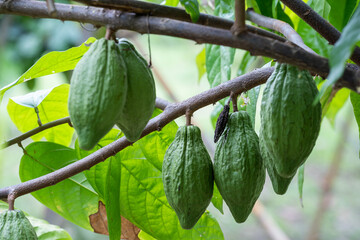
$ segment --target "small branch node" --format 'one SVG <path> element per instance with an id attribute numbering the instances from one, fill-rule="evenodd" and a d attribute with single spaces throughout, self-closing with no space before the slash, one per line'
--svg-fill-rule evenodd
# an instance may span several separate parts
<path id="1" fill-rule="evenodd" d="M 107 27 L 105 37 L 107 40 L 115 40 L 116 37 L 115 36 L 116 30 L 112 29 L 111 27 Z"/>
<path id="2" fill-rule="evenodd" d="M 230 97 L 231 100 L 233 105 L 233 112 L 237 112 L 238 110 L 237 103 L 237 99 L 238 95 L 233 92 L 231 92 Z"/>
<path id="3" fill-rule="evenodd" d="M 37 107 L 34 107 L 35 112 L 37 115 L 37 122 L 40 128 L 42 125 L 42 123 L 39 115 L 39 111 Z"/>
<path id="4" fill-rule="evenodd" d="M 193 113 L 189 107 L 186 111 L 186 115 L 185 113 L 186 119 L 186 126 L 188 126 L 192 125 L 191 122 L 192 113 Z"/>
<path id="5" fill-rule="evenodd" d="M 10 211 L 14 210 L 14 208 L 15 200 L 17 196 L 16 197 L 16 193 L 13 189 L 9 194 L 7 198 L 7 201 L 9 205 L 9 209 Z"/>

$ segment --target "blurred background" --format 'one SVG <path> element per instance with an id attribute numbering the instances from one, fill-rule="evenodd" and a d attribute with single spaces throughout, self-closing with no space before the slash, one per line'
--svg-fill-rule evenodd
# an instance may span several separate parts
<path id="1" fill-rule="evenodd" d="M 311 239 L 310 234 L 318 235 L 318 239 L 360 239 L 360 203 L 358 196 L 360 184 L 359 136 L 351 105 L 348 99 L 333 121 L 324 118 L 319 138 L 313 151 L 306 163 L 303 193 L 303 208 L 300 201 L 296 176 L 284 196 L 275 195 L 268 177 L 263 191 L 253 213 L 244 224 L 236 224 L 226 206 L 224 216 L 210 204 L 209 211 L 218 219 L 226 240 L 245 239 L 253 240 L 260 239 L 273 239 L 270 234 L 279 234 L 287 239 Z M 92 35 L 98 38 L 105 36 L 105 28 L 97 29 L 91 25 L 43 19 L 34 19 L 15 16 L 0 15 L 0 88 L 14 81 L 43 55 L 51 51 L 60 51 L 79 45 Z M 203 49 L 204 45 L 198 45 L 191 41 L 167 37 L 150 35 L 153 71 L 156 80 L 157 96 L 171 102 L 183 100 L 210 88 L 205 75 L 200 80 L 195 58 Z M 8 140 L 21 134 L 9 118 L 6 108 L 9 97 L 24 95 L 29 92 L 53 87 L 70 81 L 71 72 L 66 72 L 32 80 L 15 87 L 7 92 L 0 106 L 0 142 Z M 67 230 L 74 239 L 109 239 L 107 237 L 84 230 L 69 222 L 39 203 L 30 194 L 16 200 L 16 206 L 36 217 L 44 219 Z M 0 151 L 0 188 L 19 183 L 18 170 L 22 150 L 15 145 Z M 211 155 L 214 153 L 213 134 L 214 130 L 210 118 L 214 106 L 208 106 L 194 113 L 193 123 L 201 128 L 204 140 Z M 119 31 L 117 36 L 129 38 L 148 61 L 149 59 L 148 36 L 126 31 Z M 236 50 L 234 67 L 241 61 L 244 51 Z M 259 130 L 259 112 L 257 112 L 256 131 Z M 184 118 L 180 118 L 175 121 L 180 125 L 184 125 Z M 22 145 L 28 145 L 32 140 L 25 140 Z M 262 67 L 259 62 L 252 67 Z M 232 72 L 234 78 L 237 72 L 235 68 Z"/>

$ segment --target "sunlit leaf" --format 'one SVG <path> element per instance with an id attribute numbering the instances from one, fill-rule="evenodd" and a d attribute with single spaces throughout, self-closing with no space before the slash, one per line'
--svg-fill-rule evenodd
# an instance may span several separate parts
<path id="1" fill-rule="evenodd" d="M 326 116 L 327 118 L 331 123 L 334 127 L 335 122 L 335 118 L 339 110 L 342 108 L 349 97 L 350 93 L 350 90 L 345 88 L 343 88 L 337 92 L 334 98 L 332 99 L 330 104 L 328 108 L 327 109 Z"/>
<path id="2" fill-rule="evenodd" d="M 63 229 L 58 226 L 50 224 L 46 221 L 45 220 L 36 218 L 24 212 L 26 217 L 30 222 L 33 227 L 34 227 L 38 240 L 70 240 L 72 239 L 70 235 Z M 4 202 L 0 201 L 0 213 L 4 211 L 8 210 L 8 204 Z"/>
<path id="3" fill-rule="evenodd" d="M 39 112 L 39 117 L 42 124 L 44 124 L 61 118 L 68 117 L 67 101 L 69 92 L 69 84 L 64 84 L 52 89 L 39 91 L 27 94 L 23 96 L 11 98 L 9 100 L 7 108 L 10 118 L 16 126 L 21 132 L 26 132 L 40 126 L 39 125 L 36 110 Z M 34 141 L 38 141 L 45 137 L 49 141 L 58 143 L 66 146 L 70 144 L 74 131 L 74 129 L 67 124 L 63 124 L 43 131 L 31 137 Z"/>
<path id="4" fill-rule="evenodd" d="M 56 73 L 67 71 L 74 69 L 77 63 L 88 49 L 90 44 L 96 41 L 96 39 L 92 37 L 85 42 L 81 46 L 71 48 L 65 51 L 60 52 L 56 52 L 56 51 L 48 53 L 39 59 L 39 60 L 14 82 L 0 89 L 0 103 L 3 96 L 6 91 L 11 88 L 26 81 L 36 78 Z"/>
<path id="5" fill-rule="evenodd" d="M 78 174 L 56 184 L 34 192 L 32 194 L 36 199 L 46 206 L 66 219 L 88 230 L 92 230 L 89 221 L 89 216 L 97 211 L 98 207 L 98 196 L 90 185 L 83 172 Z M 21 159 L 19 170 L 20 179 L 23 182 L 48 174 L 77 161 L 76 155 L 73 149 L 51 142 L 35 142 L 28 145 L 25 149 L 25 153 Z"/>
<path id="6" fill-rule="evenodd" d="M 206 72 L 206 59 L 205 48 L 203 48 L 203 49 L 196 57 L 196 63 L 198 71 L 198 82 Z"/>

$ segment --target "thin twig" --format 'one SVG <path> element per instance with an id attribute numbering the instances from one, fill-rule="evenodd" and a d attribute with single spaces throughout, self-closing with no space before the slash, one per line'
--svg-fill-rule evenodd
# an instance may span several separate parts
<path id="1" fill-rule="evenodd" d="M 262 68 L 243 75 L 232 80 L 224 83 L 216 87 L 203 92 L 179 103 L 169 104 L 162 113 L 149 121 L 142 134 L 141 137 L 143 137 L 154 131 L 159 131 L 167 124 L 177 118 L 185 114 L 187 109 L 191 108 L 192 112 L 211 104 L 227 96 L 232 92 L 239 94 L 243 91 L 247 90 L 264 83 L 274 70 L 273 68 Z M 55 184 L 88 169 L 110 157 L 132 144 L 123 137 L 106 146 L 82 159 L 53 172 L 37 178 L 12 186 L 7 187 L 0 189 L 0 199 L 6 199 L 10 193 L 15 192 L 17 197 L 24 195 Z"/>
<path id="2" fill-rule="evenodd" d="M 245 22 L 246 18 L 245 7 L 245 0 L 235 0 L 235 21 L 232 27 L 231 28 L 232 33 L 236 35 L 238 35 L 242 32 L 246 30 L 246 26 Z"/>
<path id="3" fill-rule="evenodd" d="M 56 16 L 56 10 L 54 2 L 54 0 L 46 0 L 47 8 L 48 8 L 48 12 L 50 16 Z"/>
<path id="4" fill-rule="evenodd" d="M 42 125 L 25 133 L 6 142 L 0 145 L 0 149 L 2 149 L 21 142 L 22 141 L 36 134 L 45 130 L 62 124 L 69 123 L 70 123 L 70 118 L 68 117 L 64 117 L 66 118 L 59 119 Z"/>
<path id="5" fill-rule="evenodd" d="M 15 144 L 21 144 L 22 141 L 38 133 L 50 128 L 63 124 L 68 123 L 70 127 L 71 125 L 72 127 L 71 122 L 69 117 L 65 117 L 65 118 L 60 119 L 49 122 L 37 128 L 31 130 L 25 133 L 6 142 L 0 145 L 0 150 Z M 169 102 L 165 100 L 160 98 L 156 98 L 155 107 L 164 110 L 169 103 Z"/>
<path id="6" fill-rule="evenodd" d="M 316 213 L 310 228 L 309 234 L 307 240 L 318 240 L 324 215 L 328 209 L 329 205 L 330 205 L 332 188 L 336 177 L 338 173 L 341 162 L 345 153 L 345 148 L 346 140 L 350 131 L 350 124 L 352 120 L 353 112 L 352 110 L 348 110 L 348 112 L 346 116 L 345 121 L 342 125 L 341 131 L 341 136 L 339 137 L 337 146 L 335 150 L 331 164 L 325 176 L 324 181 L 322 185 L 322 190 Z"/>
<path id="7" fill-rule="evenodd" d="M 305 45 L 302 39 L 298 33 L 287 23 L 283 21 L 264 16 L 256 13 L 253 9 L 249 8 L 247 11 L 247 18 L 258 25 L 264 27 L 277 31 L 281 33 L 290 41 L 307 51 L 311 53 L 316 54 L 312 49 Z"/>
<path id="8" fill-rule="evenodd" d="M 196 24 L 149 16 L 149 22 L 151 26 L 150 33 L 156 34 L 172 36 L 196 41 L 198 43 L 207 43 L 232 47 L 246 50 L 255 55 L 260 55 L 276 59 L 280 62 L 291 64 L 300 68 L 305 69 L 318 74 L 325 78 L 329 72 L 329 64 L 328 59 L 309 53 L 297 46 L 289 44 L 258 35 L 252 33 L 248 31 L 242 33 L 240 37 L 233 35 L 230 31 Z M 114 29 L 126 29 L 142 33 L 147 33 L 147 16 L 139 16 L 135 14 L 126 13 L 102 8 L 88 7 L 65 4 L 56 4 L 58 14 L 57 18 L 64 20 L 68 20 L 82 22 L 86 22 L 100 26 L 110 26 Z M 47 13 L 46 3 L 39 1 L 18 0 L 11 3 L 11 10 L 1 8 L 4 0 L 0 0 L 0 9 L 0 13 L 5 13 L 22 15 L 35 17 L 52 18 Z M 352 90 L 360 92 L 360 70 L 347 65 L 341 80 L 337 83 L 342 87 L 346 87 Z"/>
<path id="9" fill-rule="evenodd" d="M 282 3 L 288 7 L 296 14 L 307 23 L 316 31 L 327 40 L 330 44 L 334 45 L 341 35 L 341 33 L 327 21 L 323 18 L 304 2 L 301 0 L 281 0 Z M 356 46 L 351 58 L 354 62 L 360 66 L 360 48 Z"/>

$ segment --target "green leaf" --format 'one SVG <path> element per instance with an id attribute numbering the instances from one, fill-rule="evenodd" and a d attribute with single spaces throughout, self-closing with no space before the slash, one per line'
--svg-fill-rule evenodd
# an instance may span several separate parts
<path id="1" fill-rule="evenodd" d="M 223 105 L 219 102 L 217 102 L 213 108 L 213 109 L 210 116 L 211 122 L 212 125 L 215 130 L 216 127 L 216 123 L 219 116 L 224 107 L 224 105 Z"/>
<path id="2" fill-rule="evenodd" d="M 156 239 L 152 237 L 152 236 L 143 231 L 141 231 L 138 236 L 140 239 L 141 240 L 156 240 Z"/>
<path id="3" fill-rule="evenodd" d="M 297 29 L 297 31 L 302 38 L 305 44 L 312 49 L 321 56 L 328 57 L 332 48 L 325 39 L 305 22 L 302 20 L 300 20 Z M 329 14 L 330 8 L 329 4 L 324 0 L 320 0 L 312 1 L 314 0 L 309 0 L 307 4 L 315 11 L 321 16 L 326 19 L 327 19 Z"/>
<path id="4" fill-rule="evenodd" d="M 197 22 L 199 18 L 200 14 L 199 5 L 197 0 L 180 0 L 181 5 L 184 7 L 186 12 L 190 15 L 191 19 L 193 22 Z"/>
<path id="5" fill-rule="evenodd" d="M 228 47 L 206 44 L 205 50 L 206 52 L 206 70 L 209 84 L 211 88 L 212 88 L 231 79 L 231 67 L 234 60 L 235 49 Z M 234 19 L 234 0 L 215 0 L 215 6 L 214 15 L 222 17 L 229 19 Z"/>
<path id="6" fill-rule="evenodd" d="M 96 165 L 91 168 L 91 169 L 84 172 L 87 179 L 93 188 L 98 194 L 100 198 L 104 201 L 108 222 L 108 230 L 110 239 L 120 239 L 121 233 L 121 224 L 120 201 L 120 193 L 121 171 L 121 164 L 120 159 L 116 159 L 115 157 L 110 157 L 103 162 Z M 76 141 L 75 145 L 75 149 L 78 159 L 81 159 L 107 145 L 124 135 L 119 133 L 121 132 L 116 129 L 112 129 L 109 133 L 105 135 L 91 151 L 86 151 L 79 148 L 78 141 Z"/>
<path id="7" fill-rule="evenodd" d="M 203 48 L 203 49 L 196 57 L 196 63 L 198 71 L 198 81 L 199 83 L 202 77 L 206 72 L 206 67 L 205 62 L 206 64 L 206 59 L 205 48 Z"/>
<path id="8" fill-rule="evenodd" d="M 211 201 L 214 207 L 219 210 L 222 214 L 224 214 L 223 209 L 223 199 L 215 183 L 214 182 L 214 187 L 213 196 Z"/>
<path id="9" fill-rule="evenodd" d="M 349 97 L 350 93 L 350 90 L 345 88 L 344 88 L 337 92 L 334 98 L 332 99 L 330 104 L 328 108 L 327 109 L 326 116 L 327 118 L 334 127 L 335 124 L 335 118 L 339 110 L 342 108 Z"/>
<path id="10" fill-rule="evenodd" d="M 360 95 L 358 93 L 351 91 L 350 95 L 350 99 L 353 107 L 355 117 L 359 130 L 359 136 L 360 134 Z M 360 151 L 359 153 L 359 158 L 360 156 Z"/>
<path id="11" fill-rule="evenodd" d="M 31 93 L 18 97 L 14 97 L 9 100 L 7 108 L 10 118 L 19 130 L 24 133 L 37 127 L 39 127 L 38 122 L 38 118 L 35 110 L 38 110 L 41 123 L 43 124 L 62 118 L 69 116 L 67 107 L 67 103 L 69 91 L 69 84 L 63 84 L 52 89 L 39 91 Z M 63 124 L 43 131 L 31 137 L 35 141 L 39 141 L 44 137 L 49 141 L 58 143 L 64 145 L 69 145 L 72 139 L 74 129 L 67 124 Z"/>
<path id="12" fill-rule="evenodd" d="M 65 51 L 58 52 L 56 51 L 48 53 L 39 59 L 39 60 L 14 82 L 0 89 L 0 103 L 3 96 L 6 91 L 11 88 L 26 81 L 36 78 L 60 72 L 62 72 L 74 69 L 77 63 L 88 49 L 90 44 L 96 41 L 96 38 L 91 37 L 80 46 L 71 48 Z"/>
<path id="13" fill-rule="evenodd" d="M 24 212 L 26 217 L 30 222 L 33 227 L 34 227 L 38 240 L 70 240 L 72 239 L 70 235 L 63 229 L 58 226 L 50 224 L 46 221 L 45 220 L 36 218 Z M 0 201 L 0 213 L 4 211 L 8 210 L 8 204 L 4 202 Z"/>
<path id="14" fill-rule="evenodd" d="M 349 22 L 345 27 L 341 36 L 334 46 L 333 50 L 331 51 L 331 55 L 329 60 L 330 68 L 330 72 L 328 76 L 328 80 L 324 84 L 321 90 L 320 95 L 324 94 L 326 88 L 333 86 L 337 80 L 341 77 L 343 73 L 345 68 L 345 64 L 347 60 L 351 55 L 352 51 L 354 50 L 355 46 L 360 40 L 360 7 L 358 6 L 354 14 Z"/>
<path id="15" fill-rule="evenodd" d="M 298 170 L 298 186 L 300 202 L 302 207 L 303 207 L 303 191 L 304 175 L 305 165 L 303 164 Z"/>
<path id="16" fill-rule="evenodd" d="M 331 7 L 331 9 L 329 15 L 329 19 L 331 24 L 340 31 L 343 29 L 349 20 L 355 8 L 357 0 L 341 0 L 343 1 L 335 0 L 327 0 L 327 1 Z"/>
<path id="17" fill-rule="evenodd" d="M 212 45 L 206 44 L 206 69 L 209 83 L 211 88 L 212 88 L 231 79 L 231 68 L 234 58 L 235 53 L 235 49 L 228 47 L 221 46 L 217 45 Z"/>
<path id="18" fill-rule="evenodd" d="M 203 239 L 224 239 L 221 230 L 217 222 L 208 213 L 204 214 L 196 226 L 191 230 L 183 230 L 180 225 L 175 212 L 168 204 L 164 191 L 162 181 L 162 164 L 165 153 L 168 147 L 174 138 L 178 127 L 173 121 L 160 131 L 152 133 L 144 137 L 132 145 L 124 149 L 119 153 L 115 155 L 116 161 L 121 161 L 121 176 L 120 201 L 121 215 L 130 221 L 152 237 L 160 240 L 165 239 L 199 239 L 201 235 Z M 93 175 L 92 179 L 101 179 L 101 176 L 106 174 L 105 170 L 96 169 L 99 170 Z M 100 185 L 105 180 L 100 180 L 94 187 L 94 189 L 104 189 Z M 153 116 L 158 114 L 162 111 L 155 109 Z M 89 178 L 89 183 L 94 181 Z M 89 171 L 94 171 L 93 168 Z M 143 239 L 150 239 L 145 237 Z M 142 236 L 147 234 L 143 233 Z"/>
<path id="19" fill-rule="evenodd" d="M 34 192 L 31 194 L 39 201 L 46 206 L 66 219 L 88 230 L 92 230 L 89 221 L 89 216 L 98 211 L 98 196 L 94 191 L 85 177 L 84 173 L 80 173 L 54 185 Z M 25 149 L 25 153 L 21 159 L 19 170 L 20 180 L 24 182 L 47 174 L 53 172 L 74 162 L 77 160 L 75 152 L 73 149 L 51 142 L 35 142 L 28 145 Z"/>
<path id="20" fill-rule="evenodd" d="M 178 5 L 179 1 L 180 0 L 166 0 L 165 3 L 165 5 L 175 7 Z"/>

